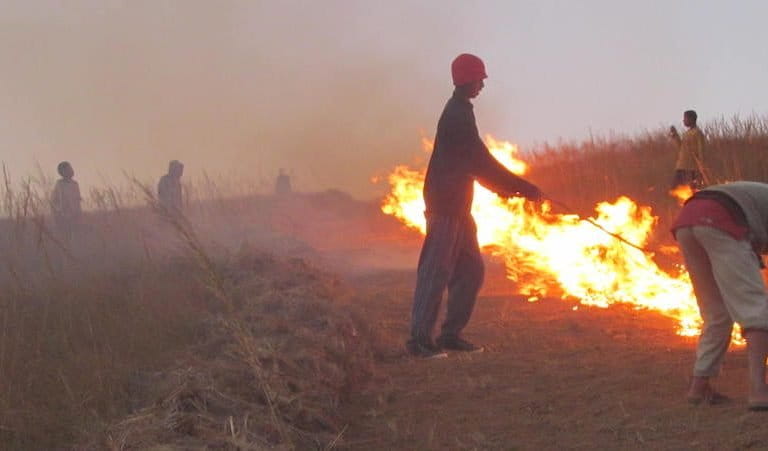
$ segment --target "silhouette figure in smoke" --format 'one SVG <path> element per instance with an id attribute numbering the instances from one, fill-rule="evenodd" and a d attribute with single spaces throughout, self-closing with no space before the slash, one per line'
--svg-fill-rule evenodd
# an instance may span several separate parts
<path id="1" fill-rule="evenodd" d="M 81 222 L 82 211 L 81 206 L 82 200 L 78 183 L 73 179 L 74 175 L 74 170 L 69 162 L 65 161 L 58 164 L 57 171 L 61 177 L 56 183 L 51 196 L 51 204 L 54 222 L 56 228 L 60 235 L 67 241 L 71 240 Z"/>
<path id="2" fill-rule="evenodd" d="M 182 193 L 181 178 L 183 174 L 184 165 L 177 160 L 171 160 L 169 164 L 168 172 L 160 178 L 158 186 L 158 199 L 161 205 L 169 212 L 175 214 L 181 213 L 183 208 L 183 198 Z"/>
<path id="3" fill-rule="evenodd" d="M 285 171 L 285 170 L 281 168 L 278 175 L 276 179 L 275 188 L 275 194 L 278 196 L 286 196 L 291 194 L 292 192 L 290 177 Z"/>

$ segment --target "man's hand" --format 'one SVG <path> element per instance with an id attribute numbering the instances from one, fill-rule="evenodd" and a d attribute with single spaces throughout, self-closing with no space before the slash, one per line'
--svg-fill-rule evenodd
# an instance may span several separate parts
<path id="1" fill-rule="evenodd" d="M 519 188 L 517 191 L 497 191 L 497 194 L 501 197 L 509 198 L 512 197 L 523 197 L 530 201 L 535 202 L 539 202 L 543 200 L 543 194 L 541 190 L 536 186 L 527 182 L 526 182 L 524 187 Z"/>
<path id="2" fill-rule="evenodd" d="M 668 134 L 669 137 L 675 139 L 679 137 L 679 134 L 675 126 L 670 126 L 670 128 Z"/>

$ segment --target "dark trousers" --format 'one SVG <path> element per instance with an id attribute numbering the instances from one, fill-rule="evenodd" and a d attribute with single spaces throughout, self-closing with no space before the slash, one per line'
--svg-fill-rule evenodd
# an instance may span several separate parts
<path id="1" fill-rule="evenodd" d="M 411 340 L 422 341 L 431 340 L 444 292 L 448 288 L 447 309 L 441 332 L 442 336 L 458 336 L 470 319 L 484 276 L 484 265 L 478 244 L 476 224 L 470 215 L 457 217 L 428 215 L 427 220 L 427 232 L 418 265 L 417 278 L 412 315 Z"/>

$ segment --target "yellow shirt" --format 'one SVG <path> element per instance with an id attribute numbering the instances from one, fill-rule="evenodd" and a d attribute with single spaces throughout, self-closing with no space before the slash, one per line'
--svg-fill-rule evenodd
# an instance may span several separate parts
<path id="1" fill-rule="evenodd" d="M 683 135 L 679 144 L 679 150 L 677 162 L 675 168 L 678 169 L 703 171 L 704 167 L 704 158 L 705 138 L 702 132 L 698 127 L 695 126 L 688 129 Z"/>

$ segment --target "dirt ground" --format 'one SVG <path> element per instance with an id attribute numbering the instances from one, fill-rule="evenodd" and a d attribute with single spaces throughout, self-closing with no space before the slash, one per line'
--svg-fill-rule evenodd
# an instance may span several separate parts
<path id="1" fill-rule="evenodd" d="M 353 220 L 345 219 L 342 229 L 349 228 L 337 244 L 327 238 L 338 234 L 339 224 L 326 227 L 322 221 L 312 222 L 317 236 L 301 237 L 323 253 L 338 252 L 331 270 L 343 273 L 359 295 L 359 306 L 379 336 L 381 349 L 373 379 L 352 394 L 342 408 L 348 423 L 337 446 L 341 449 L 389 450 L 638 449 L 768 449 L 768 413 L 750 413 L 746 407 L 746 360 L 743 348 L 731 349 L 720 377 L 714 382 L 717 389 L 734 398 L 730 405 L 692 406 L 683 398 L 690 375 L 696 340 L 675 335 L 676 322 L 655 313 L 617 306 L 606 309 L 578 306 L 575 302 L 548 298 L 532 304 L 516 294 L 513 282 L 506 279 L 500 262 L 487 259 L 485 283 L 472 320 L 465 332 L 467 338 L 486 347 L 485 352 L 471 355 L 452 354 L 446 359 L 422 361 L 407 357 L 405 350 L 417 259 L 422 237 L 369 210 Z M 367 249 L 361 255 L 350 249 Z"/>
<path id="2" fill-rule="evenodd" d="M 404 354 L 403 342 L 407 335 L 414 278 L 413 270 L 381 271 L 357 276 L 351 281 L 361 295 L 360 305 L 381 336 L 383 350 L 373 379 L 362 389 L 352 394 L 343 411 L 348 423 L 339 448 L 372 450 L 423 449 L 768 449 L 768 413 L 751 413 L 746 410 L 746 361 L 743 349 L 731 350 L 721 376 L 716 382 L 717 388 L 734 398 L 728 406 L 691 406 L 684 399 L 696 341 L 675 335 L 675 322 L 656 314 L 618 306 L 607 309 L 581 307 L 571 302 L 550 298 L 532 304 L 512 294 L 514 286 L 504 279 L 502 269 L 491 262 L 486 285 L 465 336 L 487 348 L 483 353 L 464 355 L 456 352 L 445 359 L 415 360 Z"/>

